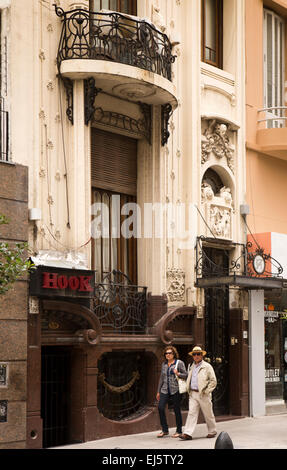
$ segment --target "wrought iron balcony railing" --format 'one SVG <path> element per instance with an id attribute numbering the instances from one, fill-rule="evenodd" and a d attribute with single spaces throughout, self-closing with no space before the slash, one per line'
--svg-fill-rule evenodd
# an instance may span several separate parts
<path id="1" fill-rule="evenodd" d="M 9 116 L 7 111 L 4 111 L 4 99 L 0 97 L 0 161 L 8 161 L 9 159 L 9 120 Z"/>
<path id="2" fill-rule="evenodd" d="M 102 283 L 96 284 L 95 288 L 94 307 L 94 311 L 104 331 L 108 332 L 121 334 L 126 333 L 132 333 L 136 334 L 145 332 L 146 324 L 146 300 L 147 288 L 133 285 L 127 276 L 119 271 L 115 270 L 105 276 Z"/>
<path id="3" fill-rule="evenodd" d="M 203 236 L 197 238 L 195 250 L 196 262 L 195 267 L 196 279 L 210 277 L 216 278 L 236 275 L 251 277 L 280 278 L 283 272 L 283 269 L 280 263 L 269 254 L 265 253 L 264 249 L 257 244 L 254 247 L 252 242 L 248 241 L 246 245 L 242 244 L 237 244 L 240 248 L 240 254 L 235 259 L 230 258 L 228 253 L 224 252 L 228 260 L 228 266 L 214 261 L 208 256 L 202 243 L 207 239 Z"/>
<path id="4" fill-rule="evenodd" d="M 75 9 L 67 12 L 55 5 L 56 14 L 62 18 L 63 24 L 58 53 L 58 68 L 61 62 L 70 59 L 88 59 L 112 61 L 137 67 L 157 74 L 171 81 L 171 67 L 176 58 L 172 53 L 172 46 L 167 36 L 158 30 L 151 24 L 143 20 L 138 21 L 132 17 L 115 12 L 93 12 L 80 9 Z"/>

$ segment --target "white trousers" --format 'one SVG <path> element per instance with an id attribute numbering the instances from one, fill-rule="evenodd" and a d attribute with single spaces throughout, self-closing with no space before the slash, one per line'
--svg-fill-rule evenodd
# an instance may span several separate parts
<path id="1" fill-rule="evenodd" d="M 208 433 L 215 434 L 216 432 L 216 424 L 212 406 L 211 396 L 209 395 L 201 397 L 199 392 L 191 391 L 189 398 L 189 409 L 187 418 L 186 423 L 184 429 L 184 433 L 190 436 L 192 436 L 197 423 L 200 409 L 202 410 L 208 430 Z"/>

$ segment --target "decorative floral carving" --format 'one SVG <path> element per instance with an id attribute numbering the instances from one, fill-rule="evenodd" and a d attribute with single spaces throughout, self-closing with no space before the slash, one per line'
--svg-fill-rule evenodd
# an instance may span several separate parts
<path id="1" fill-rule="evenodd" d="M 42 61 L 45 60 L 46 56 L 45 58 L 45 53 L 44 49 L 40 49 L 39 54 L 40 61 L 41 59 Z"/>
<path id="2" fill-rule="evenodd" d="M 46 171 L 44 167 L 41 167 L 39 171 L 39 175 L 42 179 L 43 178 L 46 176 Z"/>
<path id="3" fill-rule="evenodd" d="M 152 22 L 158 29 L 164 33 L 166 31 L 166 27 L 163 16 L 162 15 L 160 12 L 160 8 L 154 5 L 153 4 L 152 11 Z"/>
<path id="4" fill-rule="evenodd" d="M 228 135 L 228 125 L 218 122 L 215 120 L 210 120 L 207 128 L 202 136 L 202 152 L 201 161 L 203 165 L 209 158 L 211 152 L 219 159 L 226 157 L 228 166 L 234 174 L 234 152 L 235 148 L 233 144 L 231 144 Z"/>
<path id="5" fill-rule="evenodd" d="M 54 84 L 52 79 L 51 79 L 49 80 L 48 80 L 47 84 L 47 88 L 49 91 L 53 91 L 54 89 Z"/>
<path id="6" fill-rule="evenodd" d="M 183 270 L 176 268 L 172 268 L 167 271 L 167 292 L 168 300 L 171 302 L 184 301 L 185 297 L 185 273 Z"/>

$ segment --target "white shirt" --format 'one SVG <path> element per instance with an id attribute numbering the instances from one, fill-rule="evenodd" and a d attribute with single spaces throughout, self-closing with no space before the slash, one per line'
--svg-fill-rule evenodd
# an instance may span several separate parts
<path id="1" fill-rule="evenodd" d="M 196 364 L 194 368 L 193 369 L 192 375 L 190 383 L 190 389 L 194 390 L 198 390 L 198 373 L 201 367 L 202 363 L 202 360 L 200 363 Z"/>

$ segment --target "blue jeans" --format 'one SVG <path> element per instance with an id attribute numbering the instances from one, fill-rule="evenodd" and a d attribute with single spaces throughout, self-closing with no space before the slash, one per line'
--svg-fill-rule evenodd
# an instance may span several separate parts
<path id="1" fill-rule="evenodd" d="M 168 426 L 166 418 L 165 409 L 170 398 L 172 401 L 176 419 L 176 431 L 181 434 L 182 432 L 182 418 L 180 405 L 181 403 L 181 397 L 179 392 L 176 392 L 176 393 L 172 395 L 160 393 L 160 398 L 158 406 L 160 421 L 163 433 L 164 432 L 168 432 Z"/>

